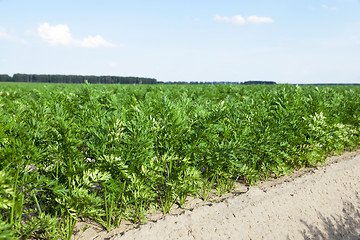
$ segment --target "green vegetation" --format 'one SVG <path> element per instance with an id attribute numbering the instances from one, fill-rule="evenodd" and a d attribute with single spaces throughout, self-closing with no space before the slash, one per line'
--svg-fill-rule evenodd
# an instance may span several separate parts
<path id="1" fill-rule="evenodd" d="M 360 141 L 360 87 L 338 86 L 326 87 L 275 85 L 268 86 L 188 85 L 175 86 L 171 85 L 55 85 L 0 83 L 0 239 L 23 238 L 51 239 L 56 238 L 70 239 L 76 222 L 80 220 L 91 219 L 103 225 L 108 231 L 125 220 L 144 222 L 148 209 L 156 207 L 166 214 L 174 203 L 184 207 L 186 196 L 194 196 L 205 199 L 213 188 L 220 195 L 233 189 L 234 183 L 239 180 L 254 184 L 258 181 L 290 173 L 295 169 L 323 163 L 326 156 L 357 148 Z"/>

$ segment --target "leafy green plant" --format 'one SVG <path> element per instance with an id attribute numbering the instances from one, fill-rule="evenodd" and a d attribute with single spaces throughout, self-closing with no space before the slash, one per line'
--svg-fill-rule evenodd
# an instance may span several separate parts
<path id="1" fill-rule="evenodd" d="M 124 194 L 125 190 L 126 182 L 120 183 L 120 184 L 115 181 L 108 181 L 102 184 L 104 188 L 104 198 L 106 221 L 106 227 L 107 231 L 111 231 L 111 226 L 114 225 L 115 227 L 119 226 L 121 219 L 121 212 L 124 208 Z"/>
<path id="2" fill-rule="evenodd" d="M 178 85 L 133 86 L 129 85 L 50 85 L 18 83 L 0 83 L 0 238 L 61 238 L 70 239 L 77 221 L 91 219 L 103 225 L 109 231 L 125 220 L 144 223 L 149 210 L 155 208 L 167 214 L 176 202 L 183 208 L 188 196 L 197 196 L 208 201 L 210 191 L 214 190 L 219 196 L 232 190 L 235 182 L 240 180 L 249 184 L 290 173 L 297 168 L 316 165 L 325 161 L 326 156 L 356 149 L 360 143 L 360 88 L 356 86 L 294 86 L 284 85 L 262 86 L 200 85 L 196 86 Z"/>
<path id="3" fill-rule="evenodd" d="M 13 202 L 12 200 L 14 192 L 11 186 L 11 177 L 7 175 L 5 171 L 0 171 L 0 210 L 1 214 L 0 219 L 0 239 L 2 240 L 11 239 L 15 239 L 14 234 L 12 227 L 12 225 L 7 222 L 5 216 L 4 218 L 4 213 L 10 209 L 11 209 Z"/>

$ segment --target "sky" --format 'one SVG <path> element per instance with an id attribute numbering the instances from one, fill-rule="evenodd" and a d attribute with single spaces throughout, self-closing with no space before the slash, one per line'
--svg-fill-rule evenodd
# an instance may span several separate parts
<path id="1" fill-rule="evenodd" d="M 159 81 L 198 81 L 205 82 L 222 81 L 241 82 L 252 80 L 275 81 L 279 83 L 360 83 L 360 0 L 193 0 L 171 1 L 154 0 L 150 1 L 95 0 L 0 0 L 0 74 L 12 75 L 16 73 L 131 76 L 155 78 Z"/>

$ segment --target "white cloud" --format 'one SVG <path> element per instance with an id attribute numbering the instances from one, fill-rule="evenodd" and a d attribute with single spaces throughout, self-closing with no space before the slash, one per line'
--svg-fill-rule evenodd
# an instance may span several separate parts
<path id="1" fill-rule="evenodd" d="M 255 15 L 247 17 L 247 22 L 248 22 L 255 24 L 268 23 L 272 23 L 275 21 L 271 18 L 267 17 L 259 17 Z"/>
<path id="2" fill-rule="evenodd" d="M 12 42 L 17 42 L 19 43 L 26 44 L 26 41 L 23 40 L 14 36 L 9 34 L 4 28 L 0 27 L 0 40 L 4 40 Z"/>
<path id="3" fill-rule="evenodd" d="M 71 36 L 70 30 L 68 26 L 64 24 L 60 24 L 52 26 L 47 23 L 41 23 L 38 28 L 38 33 L 42 39 L 50 44 L 50 45 L 55 46 L 59 45 L 68 46 L 81 47 L 86 48 L 109 47 L 117 46 L 109 42 L 104 39 L 99 35 L 87 37 L 81 40 L 75 39 Z"/>
<path id="4" fill-rule="evenodd" d="M 91 48 L 95 48 L 100 46 L 109 47 L 115 46 L 116 45 L 109 42 L 108 42 L 99 35 L 97 35 L 93 37 L 91 36 L 87 37 L 80 41 L 80 45 L 83 47 Z"/>
<path id="5" fill-rule="evenodd" d="M 214 20 L 220 22 L 230 23 L 235 24 L 239 24 L 239 25 L 247 23 L 256 24 L 268 23 L 272 23 L 275 21 L 271 18 L 267 17 L 259 17 L 255 15 L 249 16 L 245 18 L 240 15 L 236 15 L 231 17 L 215 15 Z"/>
<path id="6" fill-rule="evenodd" d="M 70 30 L 67 25 L 61 24 L 55 26 L 51 26 L 47 23 L 42 23 L 44 24 L 40 24 L 38 28 L 38 32 L 41 38 L 46 41 L 51 45 L 55 46 L 56 45 L 72 45 L 74 41 L 70 33 Z"/>
<path id="7" fill-rule="evenodd" d="M 223 22 L 235 24 L 245 24 L 246 20 L 242 17 L 243 16 L 237 15 L 230 17 L 215 15 L 214 20 L 219 22 Z"/>
<path id="8" fill-rule="evenodd" d="M 238 15 L 231 17 L 231 22 L 237 24 L 244 24 L 246 21 L 242 16 Z"/>

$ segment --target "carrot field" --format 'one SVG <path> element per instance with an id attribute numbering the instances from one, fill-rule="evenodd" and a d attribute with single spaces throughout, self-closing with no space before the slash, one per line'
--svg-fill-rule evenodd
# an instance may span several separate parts
<path id="1" fill-rule="evenodd" d="M 211 190 L 220 195 L 231 191 L 238 180 L 251 185 L 261 180 L 288 174 L 299 168 L 317 165 L 324 162 L 327 156 L 357 149 L 360 142 L 360 86 L 325 86 L 263 85 L 118 85 L 0 83 L 0 239 L 70 239 L 77 221 L 89 219 L 99 223 L 108 231 L 120 225 L 122 221 L 145 222 L 148 209 L 160 209 L 165 215 L 174 204 L 184 207 L 186 198 L 190 196 L 206 200 Z"/>

